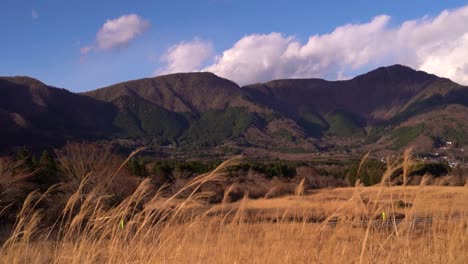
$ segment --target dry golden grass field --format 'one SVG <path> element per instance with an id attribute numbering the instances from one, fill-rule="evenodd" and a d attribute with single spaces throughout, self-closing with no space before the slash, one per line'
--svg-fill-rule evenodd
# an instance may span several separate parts
<path id="1" fill-rule="evenodd" d="M 314 190 L 304 194 L 303 182 L 297 186 L 296 195 L 277 198 L 245 199 L 232 203 L 228 202 L 229 188 L 225 192 L 225 201 L 215 205 L 205 202 L 211 193 L 200 192 L 200 187 L 209 182 L 223 180 L 223 170 L 237 160 L 226 161 L 214 171 L 194 179 L 172 196 L 165 195 L 163 188 L 156 192 L 152 190 L 149 180 L 144 180 L 134 192 L 118 205 L 106 206 L 106 180 L 91 187 L 87 186 L 88 177 L 83 177 L 73 193 L 66 198 L 64 209 L 52 225 L 44 224 L 42 220 L 48 215 L 37 206 L 48 194 L 31 193 L 24 203 L 13 231 L 7 238 L 0 249 L 0 263 L 7 263 L 468 263 L 468 187 L 454 187 L 426 186 L 423 179 L 421 186 L 390 186 L 389 176 L 397 169 L 403 169 L 404 183 L 411 163 L 406 158 L 401 165 L 389 165 L 389 169 L 379 186 Z M 115 174 L 108 178 L 108 182 L 114 180 Z"/>

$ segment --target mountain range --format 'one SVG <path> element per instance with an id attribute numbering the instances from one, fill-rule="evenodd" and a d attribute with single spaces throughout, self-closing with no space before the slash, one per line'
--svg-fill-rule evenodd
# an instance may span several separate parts
<path id="1" fill-rule="evenodd" d="M 468 145 L 468 88 L 447 79 L 400 65 L 379 68 L 349 80 L 337 81 L 328 81 L 320 79 L 287 79 L 253 84 L 242 87 L 231 81 L 207 72 L 197 73 L 180 73 L 125 82 L 83 93 L 73 93 L 67 90 L 52 87 L 29 77 L 0 77 L 0 152 L 4 153 L 23 145 L 35 148 L 59 147 L 68 141 L 79 140 L 106 142 L 129 147 L 142 145 L 154 148 L 156 152 L 177 151 L 194 154 L 205 153 L 265 155 L 271 153 L 305 154 L 310 153 L 363 153 L 369 151 L 382 154 L 400 151 L 410 146 L 420 153 L 430 152 L 449 141 L 461 148 Z"/>

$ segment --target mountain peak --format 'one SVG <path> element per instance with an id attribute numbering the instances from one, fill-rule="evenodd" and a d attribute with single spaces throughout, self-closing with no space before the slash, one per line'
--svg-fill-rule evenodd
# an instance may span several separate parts
<path id="1" fill-rule="evenodd" d="M 172 73 L 160 75 L 153 77 L 154 78 L 171 77 L 171 76 L 182 77 L 207 77 L 222 78 L 218 76 L 211 72 L 178 72 L 176 73 Z"/>
<path id="2" fill-rule="evenodd" d="M 44 83 L 34 78 L 27 76 L 14 76 L 12 77 L 0 77 L 0 80 L 2 80 L 17 84 L 18 85 L 28 86 L 33 87 L 42 87 L 47 85 Z"/>
<path id="3" fill-rule="evenodd" d="M 112 102 L 118 100 L 123 97 L 130 96 L 137 97 L 169 110 L 179 112 L 193 112 L 204 111 L 208 109 L 222 109 L 236 97 L 240 96 L 241 90 L 237 84 L 229 80 L 219 77 L 211 72 L 193 72 L 189 73 L 177 73 L 129 81 L 85 93 L 86 95 L 102 101 Z"/>
<path id="4" fill-rule="evenodd" d="M 450 104 L 458 104 L 465 109 L 468 104 L 468 89 L 442 78 L 401 65 L 394 65 L 374 70 L 350 80 L 338 81 L 328 81 L 320 79 L 285 79 L 240 87 L 233 82 L 209 72 L 177 73 L 119 83 L 80 95 L 48 86 L 33 78 L 21 76 L 0 78 L 0 122 L 8 129 L 0 130 L 0 137 L 7 138 L 8 146 L 16 146 L 30 139 L 32 143 L 59 145 L 69 138 L 80 139 L 101 139 L 128 138 L 138 142 L 142 139 L 160 143 L 175 142 L 189 146 L 210 146 L 227 143 L 269 148 L 302 147 L 309 137 L 330 140 L 331 144 L 342 144 L 342 137 L 347 137 L 351 141 L 365 139 L 367 131 L 375 126 L 385 126 L 385 131 L 378 135 L 385 139 L 386 131 L 391 131 L 398 125 L 419 119 L 421 114 L 437 111 Z M 460 114 L 457 122 L 463 124 L 467 117 Z M 443 122 L 443 116 L 439 117 L 443 125 L 452 125 L 452 121 Z M 449 135 L 443 131 L 436 135 L 445 136 Z M 314 150 L 312 144 L 306 149 Z"/>
<path id="5" fill-rule="evenodd" d="M 386 66 L 382 66 L 377 69 L 384 68 L 388 70 L 392 70 L 407 71 L 409 71 L 413 72 L 418 71 L 408 66 L 400 64 L 392 64 L 394 65 Z"/>
<path id="6" fill-rule="evenodd" d="M 353 79 L 355 80 L 369 82 L 387 83 L 416 82 L 423 82 L 437 79 L 438 77 L 432 74 L 429 74 L 423 71 L 419 71 L 403 65 L 396 64 L 390 66 L 380 67 L 367 73 L 358 76 Z"/>
<path id="7" fill-rule="evenodd" d="M 183 72 L 181 73 L 173 73 L 165 75 L 162 75 L 151 78 L 151 79 L 156 81 L 160 80 L 169 81 L 177 81 L 177 80 L 189 82 L 197 82 L 208 85 L 220 84 L 224 85 L 233 86 L 240 89 L 239 85 L 232 81 L 218 76 L 211 72 Z"/>

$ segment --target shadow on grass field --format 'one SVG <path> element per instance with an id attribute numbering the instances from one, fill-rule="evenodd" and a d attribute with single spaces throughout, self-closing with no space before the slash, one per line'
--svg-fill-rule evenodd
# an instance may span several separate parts
<path id="1" fill-rule="evenodd" d="M 74 173 L 75 183 L 63 190 L 63 186 L 56 185 L 43 192 L 32 191 L 27 197 L 19 210 L 12 230 L 7 232 L 0 250 L 0 262 L 5 263 L 468 263 L 468 188 L 427 186 L 423 179 L 420 186 L 406 186 L 412 163 L 408 151 L 400 163 L 389 163 L 380 185 L 360 188 L 359 181 L 354 188 L 323 189 L 304 194 L 304 180 L 298 184 L 294 195 L 271 199 L 265 198 L 253 200 L 245 198 L 233 203 L 229 202 L 229 192 L 234 188 L 226 188 L 221 204 L 212 204 L 208 202 L 213 193 L 200 191 L 204 185 L 225 180 L 226 170 L 240 161 L 235 158 L 223 163 L 213 171 L 190 180 L 175 193 L 169 193 L 166 184 L 155 191 L 149 179 L 144 179 L 123 199 L 116 201 L 113 193 L 122 168 L 128 159 L 111 173 L 104 166 L 92 168 L 82 175 Z M 50 218 L 51 212 L 44 210 L 42 203 L 54 192 L 62 192 L 62 199 L 52 201 L 62 205 L 56 217 Z M 402 170 L 403 186 L 391 186 L 390 175 Z M 78 172 L 81 164 L 68 161 L 69 171 Z M 2 178 L 3 183 L 16 179 L 9 176 Z M 98 182 L 92 176 L 97 174 L 101 175 Z M 8 210 L 6 206 L 0 211 Z"/>

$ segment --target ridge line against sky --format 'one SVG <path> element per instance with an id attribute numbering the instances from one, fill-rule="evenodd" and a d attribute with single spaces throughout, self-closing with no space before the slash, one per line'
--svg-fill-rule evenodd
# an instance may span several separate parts
<path id="1" fill-rule="evenodd" d="M 283 78 L 306 78 L 349 79 L 365 68 L 394 64 L 402 64 L 457 81 L 463 84 L 468 84 L 468 18 L 468 5 L 462 8 L 442 11 L 437 17 L 427 17 L 406 21 L 394 27 L 389 26 L 391 17 L 387 15 L 378 15 L 369 22 L 358 24 L 348 24 L 340 26 L 330 33 L 310 36 L 306 43 L 299 42 L 294 36 L 285 36 L 278 32 L 267 34 L 253 34 L 244 36 L 229 49 L 214 55 L 211 42 L 198 39 L 177 44 L 169 48 L 163 56 L 163 60 L 166 64 L 163 68 L 155 71 L 155 75 L 178 72 L 197 71 L 209 71 L 243 85 Z M 210 65 L 203 67 L 204 63 L 210 60 L 214 62 Z"/>
<path id="2" fill-rule="evenodd" d="M 121 81 L 178 72 L 209 71 L 242 85 L 284 78 L 323 78 L 331 80 L 347 79 L 381 66 L 401 64 L 451 79 L 462 84 L 468 83 L 468 5 L 434 10 L 414 16 L 407 15 L 402 19 L 396 14 L 384 12 L 374 13 L 368 12 L 365 19 L 346 21 L 335 18 L 338 22 L 334 25 L 328 22 L 328 28 L 308 27 L 284 20 L 286 30 L 276 30 L 283 24 L 271 21 L 272 27 L 253 24 L 229 30 L 229 16 L 206 18 L 210 23 L 201 28 L 194 25 L 204 19 L 197 17 L 193 18 L 193 25 L 171 20 L 163 22 L 146 11 L 122 7 L 111 16 L 104 19 L 96 11 L 92 17 L 93 24 L 79 25 L 86 18 L 76 18 L 76 28 L 87 28 L 76 33 L 77 37 L 71 48 L 62 43 L 61 35 L 68 35 L 69 31 L 53 31 L 54 25 L 47 21 L 50 9 L 31 4 L 26 10 L 31 18 L 28 26 L 47 27 L 41 36 L 30 42 L 20 43 L 15 47 L 13 42 L 0 44 L 0 55 L 5 58 L 4 64 L 0 64 L 0 75 L 29 75 L 50 84 L 76 91 L 90 90 Z M 220 1 L 209 0 L 209 8 L 220 11 L 219 6 L 232 4 L 230 0 Z M 50 50 L 44 48 L 50 41 L 46 39 L 49 34 L 54 34 L 57 48 Z M 10 39 L 29 40 L 29 36 L 18 31 Z M 225 31 L 213 22 L 216 18 L 226 27 Z M 297 33 L 289 28 L 302 28 Z M 7 33 L 12 28 L 3 26 Z M 12 4 L 11 8 L 21 8 Z M 307 22 L 307 17 L 300 17 Z"/>

